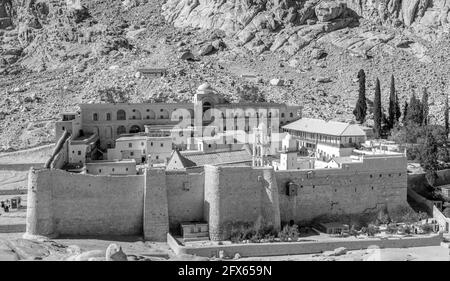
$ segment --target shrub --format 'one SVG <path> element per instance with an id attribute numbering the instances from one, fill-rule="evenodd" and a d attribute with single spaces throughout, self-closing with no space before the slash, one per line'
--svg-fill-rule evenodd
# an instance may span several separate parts
<path id="1" fill-rule="evenodd" d="M 411 234 L 412 232 L 412 227 L 409 225 L 407 225 L 403 227 L 403 230 L 405 234 Z"/>
<path id="2" fill-rule="evenodd" d="M 398 232 L 398 227 L 394 224 L 389 224 L 387 227 L 386 232 L 390 234 L 394 234 Z"/>
<path id="3" fill-rule="evenodd" d="M 285 242 L 290 241 L 294 241 L 298 240 L 299 236 L 299 233 L 298 226 L 294 224 L 293 226 L 286 225 L 279 234 L 279 237 L 281 241 Z"/>
<path id="4" fill-rule="evenodd" d="M 368 236 L 376 236 L 374 235 L 380 232 L 378 227 L 372 224 L 371 224 L 366 228 L 366 232 Z"/>
<path id="5" fill-rule="evenodd" d="M 420 220 L 427 218 L 428 216 L 426 213 L 422 212 L 417 213 L 411 208 L 407 206 L 400 206 L 391 210 L 390 210 L 389 214 L 392 222 L 399 222 L 412 223 L 417 222 Z"/>
<path id="6" fill-rule="evenodd" d="M 424 233 L 429 233 L 433 231 L 433 225 L 428 223 L 424 223 L 426 224 L 421 225 L 421 228 Z"/>
<path id="7" fill-rule="evenodd" d="M 230 240 L 234 243 L 242 243 L 242 241 L 247 240 L 253 243 L 259 243 L 261 239 L 267 239 L 270 241 L 274 241 L 277 234 L 278 234 L 273 225 L 265 223 L 263 219 L 259 218 L 253 224 L 249 223 L 245 223 L 239 222 L 230 224 L 231 228 L 230 233 Z"/>

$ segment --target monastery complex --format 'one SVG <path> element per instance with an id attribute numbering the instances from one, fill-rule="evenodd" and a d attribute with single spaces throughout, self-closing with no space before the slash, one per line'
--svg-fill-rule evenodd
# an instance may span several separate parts
<path id="1" fill-rule="evenodd" d="M 178 234 L 183 230 L 190 229 L 213 240 L 229 239 L 230 224 L 238 222 L 254 222 L 259 218 L 279 229 L 286 221 L 306 222 L 323 215 L 333 215 L 375 212 L 381 208 L 392 208 L 407 204 L 407 157 L 395 144 L 381 143 L 372 139 L 372 129 L 355 124 L 306 118 L 302 118 L 302 106 L 271 103 L 229 103 L 208 84 L 202 84 L 190 103 L 80 104 L 80 112 L 62 113 L 55 132 L 57 142 L 54 153 L 43 169 L 30 169 L 26 235 L 34 236 L 81 235 L 142 235 L 149 240 L 165 240 L 168 232 Z"/>

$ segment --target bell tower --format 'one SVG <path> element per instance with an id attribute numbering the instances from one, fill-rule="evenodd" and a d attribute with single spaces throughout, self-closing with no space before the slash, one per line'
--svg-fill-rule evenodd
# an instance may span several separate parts
<path id="1" fill-rule="evenodd" d="M 267 142 L 268 144 L 267 139 L 264 129 L 265 128 L 264 124 L 260 124 L 259 127 L 255 127 L 253 130 L 253 137 L 254 137 L 253 141 L 252 166 L 255 167 L 262 167 L 266 165 L 267 149 L 268 147 Z"/>

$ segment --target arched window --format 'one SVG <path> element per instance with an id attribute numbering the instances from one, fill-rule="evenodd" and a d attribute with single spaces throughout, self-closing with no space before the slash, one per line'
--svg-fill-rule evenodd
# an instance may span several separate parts
<path id="1" fill-rule="evenodd" d="M 291 111 L 290 116 L 292 119 L 293 117 L 293 113 Z"/>
<path id="2" fill-rule="evenodd" d="M 210 102 L 204 102 L 203 105 L 203 114 L 207 111 L 212 108 L 212 106 Z"/>
<path id="3" fill-rule="evenodd" d="M 119 126 L 117 129 L 117 135 L 125 134 L 126 132 L 126 128 L 123 126 Z"/>
<path id="4" fill-rule="evenodd" d="M 133 125 L 130 129 L 130 133 L 133 134 L 141 132 L 141 128 L 137 125 Z"/>
<path id="5" fill-rule="evenodd" d="M 117 113 L 117 120 L 126 120 L 126 112 L 123 110 L 118 110 Z"/>
<path id="6" fill-rule="evenodd" d="M 94 121 L 98 121 L 98 114 L 96 113 L 93 114 L 93 119 Z"/>

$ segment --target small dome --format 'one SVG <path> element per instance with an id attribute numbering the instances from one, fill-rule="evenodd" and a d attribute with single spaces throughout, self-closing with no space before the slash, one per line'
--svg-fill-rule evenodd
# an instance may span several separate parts
<path id="1" fill-rule="evenodd" d="M 203 84 L 198 87 L 198 91 L 202 91 L 211 90 L 211 85 L 209 83 L 205 83 Z"/>

